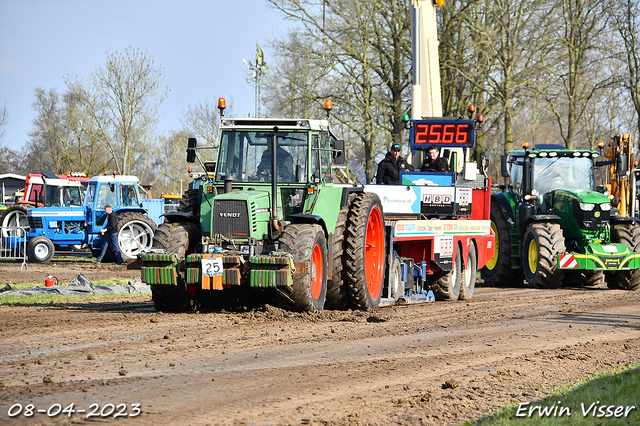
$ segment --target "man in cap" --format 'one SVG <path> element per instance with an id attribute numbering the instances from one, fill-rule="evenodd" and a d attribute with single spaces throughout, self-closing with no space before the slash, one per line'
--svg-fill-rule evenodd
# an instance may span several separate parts
<path id="1" fill-rule="evenodd" d="M 421 168 L 421 171 L 449 172 L 449 167 L 446 160 L 439 156 L 439 150 L 438 146 L 434 145 L 430 145 L 427 150 L 427 158 L 425 159 Z"/>
<path id="2" fill-rule="evenodd" d="M 117 215 L 113 211 L 110 205 L 108 204 L 104 206 L 105 212 L 107 214 L 106 227 L 100 230 L 100 231 L 103 236 L 103 242 L 101 250 L 96 262 L 100 263 L 105 255 L 110 244 L 111 245 L 116 255 L 116 264 L 122 264 L 122 259 L 117 237 L 118 233 Z"/>
<path id="3" fill-rule="evenodd" d="M 390 150 L 379 164 L 377 169 L 376 182 L 378 184 L 399 185 L 399 173 L 402 171 L 413 171 L 414 169 L 412 165 L 408 164 L 404 158 L 400 156 L 401 148 L 398 143 L 392 143 Z"/>

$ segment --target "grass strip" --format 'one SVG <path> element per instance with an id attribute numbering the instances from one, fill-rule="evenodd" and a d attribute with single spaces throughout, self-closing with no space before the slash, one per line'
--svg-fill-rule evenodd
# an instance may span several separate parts
<path id="1" fill-rule="evenodd" d="M 580 381 L 574 385 L 558 388 L 547 398 L 537 401 L 527 402 L 509 403 L 505 409 L 485 419 L 475 423 L 465 421 L 462 425 L 493 426 L 542 426 L 568 425 L 585 426 L 597 424 L 610 425 L 640 425 L 640 364 L 631 364 L 623 367 L 619 367 L 608 373 L 599 373 L 589 378 Z"/>

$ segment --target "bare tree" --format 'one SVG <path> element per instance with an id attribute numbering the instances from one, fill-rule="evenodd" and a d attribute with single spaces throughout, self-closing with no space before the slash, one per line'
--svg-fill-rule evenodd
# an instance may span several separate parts
<path id="1" fill-rule="evenodd" d="M 216 104 L 213 104 L 206 100 L 191 107 L 190 105 L 182 121 L 190 136 L 198 139 L 200 146 L 208 146 L 216 149 L 209 151 L 205 155 L 211 158 L 215 158 L 216 156 L 220 134 L 219 124 L 220 120 L 220 115 Z M 225 111 L 225 116 L 233 116 L 233 110 L 231 102 L 227 102 L 227 107 Z"/>
<path id="2" fill-rule="evenodd" d="M 0 111 L 0 139 L 2 139 L 3 138 L 5 134 L 5 130 L 2 128 L 6 125 L 8 121 L 8 114 L 6 108 L 6 101 L 5 104 Z"/>
<path id="3" fill-rule="evenodd" d="M 624 68 L 627 73 L 624 85 L 628 91 L 631 100 L 634 106 L 636 112 L 637 126 L 637 134 L 640 135 L 640 41 L 638 38 L 638 29 L 640 25 L 640 3 L 636 0 L 623 0 L 612 3 L 608 10 L 614 18 L 615 26 L 623 41 L 625 62 Z"/>
<path id="4" fill-rule="evenodd" d="M 84 92 L 83 104 L 90 118 L 91 124 L 86 126 L 83 130 L 105 147 L 114 163 L 117 171 L 124 174 L 135 172 L 141 174 L 145 172 L 148 165 L 144 158 L 149 155 L 158 119 L 159 107 L 166 98 L 169 89 L 163 88 L 162 68 L 155 68 L 152 58 L 145 52 L 128 47 L 122 55 L 116 52 L 108 55 L 105 67 L 96 69 L 90 78 L 90 85 L 83 87 L 82 82 L 69 76 L 64 81 L 73 92 Z"/>
<path id="5" fill-rule="evenodd" d="M 291 30 L 289 37 L 275 42 L 278 47 L 290 46 L 279 51 L 305 59 L 294 61 L 304 66 L 303 70 L 289 69 L 286 75 L 297 87 L 302 82 L 310 83 L 303 92 L 300 101 L 308 106 L 310 101 L 318 106 L 323 98 L 330 97 L 336 100 L 335 119 L 357 133 L 364 148 L 364 180 L 369 182 L 373 179 L 376 155 L 392 140 L 402 141 L 403 130 L 402 115 L 407 109 L 405 93 L 410 83 L 410 24 L 406 0 L 383 1 L 311 0 L 268 0 L 288 18 L 298 22 L 300 26 Z"/>
<path id="6" fill-rule="evenodd" d="M 189 165 L 186 161 L 186 151 L 188 138 L 192 136 L 191 132 L 187 130 L 182 130 L 178 131 L 170 131 L 168 136 L 163 135 L 159 137 L 156 149 L 149 160 L 152 165 L 149 169 L 145 180 L 154 186 L 154 192 L 159 193 L 173 193 L 178 194 L 184 191 L 190 180 L 188 170 Z"/>

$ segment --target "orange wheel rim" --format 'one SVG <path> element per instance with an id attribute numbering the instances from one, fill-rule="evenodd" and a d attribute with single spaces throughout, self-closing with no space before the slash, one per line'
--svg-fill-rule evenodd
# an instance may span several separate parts
<path id="1" fill-rule="evenodd" d="M 364 255 L 365 265 L 365 274 L 367 285 L 367 289 L 371 298 L 375 300 L 380 294 L 382 288 L 384 261 L 384 225 L 381 212 L 378 207 L 374 207 L 370 213 L 367 225 L 365 241 L 365 251 Z"/>
<path id="2" fill-rule="evenodd" d="M 314 247 L 312 257 L 313 268 L 311 282 L 312 296 L 315 301 L 320 297 L 323 285 L 323 260 L 322 251 L 320 245 L 316 244 Z"/>

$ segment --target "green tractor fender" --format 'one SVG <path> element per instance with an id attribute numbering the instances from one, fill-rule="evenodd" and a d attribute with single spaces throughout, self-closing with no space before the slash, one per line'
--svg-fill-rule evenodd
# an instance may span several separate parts
<path id="1" fill-rule="evenodd" d="M 326 239 L 328 236 L 328 232 L 326 224 L 324 220 L 321 216 L 317 215 L 300 213 L 292 214 L 286 218 L 293 224 L 317 224 L 321 226 L 324 232 Z"/>
<path id="2" fill-rule="evenodd" d="M 515 200 L 511 194 L 507 192 L 500 192 L 491 196 L 493 202 L 495 201 L 502 211 L 504 217 L 507 222 L 513 224 L 517 223 L 515 214 L 516 208 Z"/>

